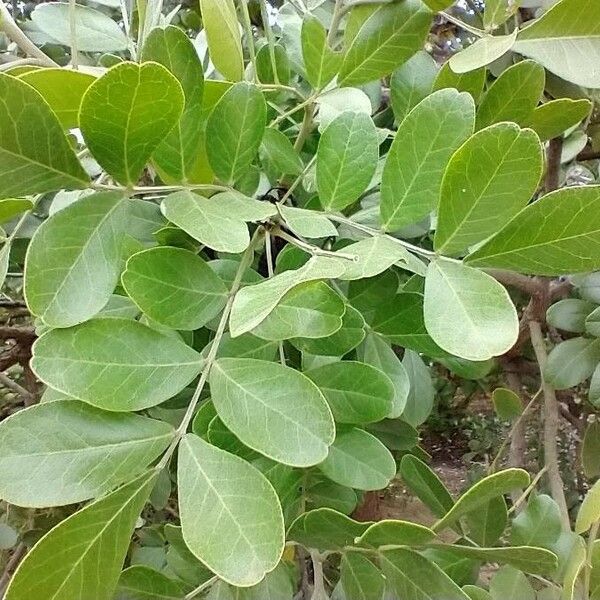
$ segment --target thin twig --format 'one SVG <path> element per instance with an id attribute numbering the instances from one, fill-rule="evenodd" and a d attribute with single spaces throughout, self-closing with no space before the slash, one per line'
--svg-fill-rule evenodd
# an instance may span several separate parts
<path id="1" fill-rule="evenodd" d="M 0 71 L 7 71 L 13 68 L 30 65 L 37 66 L 47 66 L 47 63 L 38 58 L 24 58 L 20 59 L 12 60 L 8 62 L 0 64 Z"/>
<path id="2" fill-rule="evenodd" d="M 250 17 L 246 0 L 241 0 L 240 3 L 242 18 L 242 22 L 250 61 L 252 65 L 254 77 L 254 81 L 258 83 L 259 82 L 256 64 L 256 52 L 254 43 L 254 39 Z"/>
<path id="3" fill-rule="evenodd" d="M 12 574 L 26 553 L 27 548 L 24 543 L 20 543 L 15 549 L 11 557 L 7 563 L 0 579 L 0 598 L 3 596 Z"/>
<path id="4" fill-rule="evenodd" d="M 424 249 L 407 242 L 384 233 L 361 223 L 356 222 L 348 218 L 338 214 L 328 213 L 326 216 L 331 220 L 335 222 L 341 223 L 374 237 L 378 237 L 383 236 L 413 253 L 423 257 L 429 260 L 439 258 L 453 262 L 462 262 L 451 258 L 438 256 L 435 252 Z"/>
<path id="5" fill-rule="evenodd" d="M 327 38 L 327 43 L 331 48 L 336 37 L 341 20 L 345 13 L 343 0 L 336 0 L 330 27 Z"/>
<path id="6" fill-rule="evenodd" d="M 69 0 L 69 21 L 70 39 L 71 59 L 71 63 L 74 70 L 78 70 L 78 46 L 77 41 L 76 18 L 76 0 Z"/>
<path id="7" fill-rule="evenodd" d="M 192 420 L 203 390 L 217 356 L 221 341 L 225 332 L 231 310 L 237 293 L 241 286 L 244 273 L 251 263 L 254 255 L 254 250 L 262 238 L 264 231 L 262 227 L 258 226 L 249 245 L 242 257 L 229 293 L 229 297 L 223 312 L 207 357 L 204 363 L 198 383 L 182 420 L 169 447 L 155 468 L 159 471 L 165 468 Z"/>
<path id="8" fill-rule="evenodd" d="M 326 250 L 303 241 L 288 234 L 280 229 L 275 229 L 273 233 L 291 244 L 315 256 L 323 256 L 342 259 L 356 262 L 357 258 L 356 255 L 341 252 L 337 252 Z"/>
<path id="9" fill-rule="evenodd" d="M 546 465 L 539 471 L 530 484 L 520 497 L 514 502 L 512 507 L 508 510 L 508 514 L 511 514 L 516 511 L 521 504 L 526 500 L 529 495 L 537 485 L 542 477 L 547 472 L 548 466 Z"/>
<path id="10" fill-rule="evenodd" d="M 0 30 L 3 30 L 10 39 L 14 42 L 29 56 L 39 59 L 44 65 L 52 67 L 59 67 L 59 65 L 43 52 L 23 33 L 14 20 L 3 0 L 0 0 Z"/>
<path id="11" fill-rule="evenodd" d="M 529 323 L 531 341 L 539 367 L 544 399 L 544 426 L 543 437 L 544 459 L 547 470 L 551 495 L 558 504 L 564 529 L 569 531 L 570 523 L 568 509 L 564 492 L 564 484 L 560 473 L 557 443 L 559 414 L 558 413 L 558 405 L 554 388 L 544 378 L 547 361 L 547 353 L 543 333 L 539 322 L 532 319 Z"/>
<path id="12" fill-rule="evenodd" d="M 294 181 L 290 186 L 287 191 L 284 195 L 279 203 L 283 205 L 292 195 L 295 190 L 312 167 L 316 161 L 316 156 L 315 155 L 307 164 L 303 170 Z"/>
<path id="13" fill-rule="evenodd" d="M 542 388 L 540 388 L 534 395 L 512 426 L 510 431 L 505 438 L 489 468 L 488 473 L 491 474 L 495 472 L 497 464 L 510 441 L 513 435 L 529 412 L 542 393 Z"/>
<path id="14" fill-rule="evenodd" d="M 265 0 L 259 0 L 262 21 L 263 23 L 263 27 L 267 40 L 270 59 L 272 70 L 274 83 L 278 85 L 280 84 L 275 52 L 275 38 L 269 20 L 269 16 L 267 6 Z"/>
<path id="15" fill-rule="evenodd" d="M 11 389 L 21 396 L 25 402 L 30 403 L 35 399 L 34 395 L 22 386 L 13 380 L 4 373 L 0 371 L 0 384 L 1 384 L 10 389 Z"/>
<path id="16" fill-rule="evenodd" d="M 314 103 L 319 94 L 315 93 L 305 100 L 287 111 L 281 114 L 271 122 L 270 127 L 274 127 L 284 120 L 288 118 L 296 112 L 312 103 Z"/>
<path id="17" fill-rule="evenodd" d="M 274 273 L 274 263 L 272 253 L 272 240 L 270 232 L 266 230 L 265 239 L 265 250 L 267 266 L 267 270 L 269 278 L 273 277 Z M 287 364 L 283 345 L 283 341 L 278 341 L 278 347 L 280 362 L 284 367 Z"/>

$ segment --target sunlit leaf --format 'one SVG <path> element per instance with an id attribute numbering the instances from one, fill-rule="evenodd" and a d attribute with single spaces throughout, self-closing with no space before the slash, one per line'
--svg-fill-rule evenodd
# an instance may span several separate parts
<path id="1" fill-rule="evenodd" d="M 280 560 L 284 545 L 283 518 L 278 498 L 271 484 L 258 470 L 242 459 L 210 445 L 193 434 L 187 434 L 181 442 L 178 464 L 179 502 L 183 537 L 190 551 L 224 581 L 236 586 L 251 586 L 260 582 L 266 574 L 274 569 Z"/>

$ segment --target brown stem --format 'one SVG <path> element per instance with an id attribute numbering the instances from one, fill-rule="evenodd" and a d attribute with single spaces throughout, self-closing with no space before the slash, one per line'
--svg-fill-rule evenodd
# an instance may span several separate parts
<path id="1" fill-rule="evenodd" d="M 508 462 L 510 467 L 525 468 L 525 456 L 527 448 L 526 434 L 526 423 L 525 419 L 521 419 L 516 422 L 512 431 L 509 450 Z M 506 381 L 508 388 L 512 390 L 520 399 L 523 388 L 520 375 L 513 371 L 506 371 Z M 515 493 L 514 501 L 518 495 Z"/>
<path id="2" fill-rule="evenodd" d="M 563 145 L 563 138 L 553 138 L 549 143 L 547 153 L 547 166 L 545 184 L 546 193 L 556 190 L 559 186 L 560 182 L 560 163 Z"/>
<path id="3" fill-rule="evenodd" d="M 559 507 L 564 530 L 570 530 L 570 523 L 567 504 L 564 492 L 564 484 L 561 478 L 557 443 L 559 416 L 558 405 L 554 388 L 543 378 L 547 362 L 547 354 L 544 336 L 539 321 L 531 320 L 529 325 L 532 344 L 539 366 L 544 399 L 543 447 L 544 451 L 544 461 L 547 468 L 547 477 L 551 495 Z"/>
<path id="4" fill-rule="evenodd" d="M 15 549 L 12 555 L 8 561 L 0 579 L 0 597 L 3 597 L 4 593 L 13 573 L 24 556 L 26 552 L 27 548 L 24 543 L 20 543 Z"/>

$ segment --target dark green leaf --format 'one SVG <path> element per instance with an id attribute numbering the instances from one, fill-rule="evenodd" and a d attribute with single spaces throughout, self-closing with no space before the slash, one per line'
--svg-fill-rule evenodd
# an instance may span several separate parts
<path id="1" fill-rule="evenodd" d="M 180 119 L 184 106 L 185 97 L 178 81 L 165 67 L 157 63 L 136 64 L 127 62 L 119 64 L 111 69 L 89 87 L 83 98 L 80 114 L 80 127 L 85 140 L 94 157 L 107 172 L 118 181 L 129 186 L 136 185 L 143 169 L 153 153 Z"/>
<path id="2" fill-rule="evenodd" d="M 205 261 L 193 253 L 183 249 L 164 247 L 157 247 L 140 252 L 129 258 L 122 279 L 124 289 L 145 314 L 157 322 L 173 329 L 186 330 L 197 330 L 217 315 L 225 305 L 227 298 L 227 288 Z"/>
<path id="3" fill-rule="evenodd" d="M 206 136 L 210 142 L 207 146 L 208 159 L 215 174 L 225 183 L 231 184 L 241 177 L 257 155 L 266 125 L 266 104 L 262 93 L 257 87 L 248 83 L 241 82 L 233 85 L 220 99 L 210 115 L 206 128 Z"/>
<path id="4" fill-rule="evenodd" d="M 544 275 L 557 275 L 565 273 L 591 271 L 600 267 L 600 253 L 594 249 L 600 246 L 600 186 L 565 188 L 549 194 L 525 208 L 499 232 L 467 258 L 467 262 L 478 267 L 510 269 L 525 273 Z"/>

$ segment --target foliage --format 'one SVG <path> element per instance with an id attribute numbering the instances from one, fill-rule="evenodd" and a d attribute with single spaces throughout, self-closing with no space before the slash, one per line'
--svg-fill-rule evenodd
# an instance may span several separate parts
<path id="1" fill-rule="evenodd" d="M 600 406 L 600 303 L 594 270 L 600 269 L 600 186 L 555 187 L 560 167 L 584 149 L 595 91 L 600 85 L 600 10 L 596 0 L 561 0 L 532 14 L 505 0 L 488 0 L 477 28 L 440 0 L 285 2 L 271 22 L 265 2 L 200 0 L 201 32 L 187 8 L 164 14 L 161 0 L 131 3 L 103 0 L 93 7 L 64 3 L 40 3 L 19 29 L 3 4 L 0 25 L 27 56 L 0 71 L 0 219 L 8 227 L 0 253 L 0 273 L 24 268 L 24 296 L 36 327 L 30 367 L 46 388 L 42 400 L 0 422 L 0 496 L 21 509 L 61 507 L 90 500 L 59 515 L 21 562 L 7 587 L 5 600 L 220 599 L 292 599 L 312 573 L 312 598 L 341 600 L 511 598 L 597 598 L 600 568 L 597 535 L 600 519 L 599 483 L 591 487 L 571 531 L 552 452 L 552 393 L 591 379 L 589 401 Z M 436 396 L 430 365 L 437 364 L 466 379 L 481 380 L 515 347 L 528 326 L 543 376 L 546 407 L 546 467 L 534 481 L 522 468 L 497 469 L 496 459 L 485 476 L 456 498 L 428 465 L 416 431 L 431 414 Z M 398 474 L 437 519 L 428 526 L 403 520 L 359 521 L 352 516 L 365 494 L 386 488 Z M 574 273 L 575 294 L 548 308 L 548 324 L 566 335 L 544 361 L 545 343 L 536 333 L 543 315 L 522 320 L 513 287 L 553 300 L 548 279 Z M 427 52 L 431 27 L 442 20 L 475 37 L 440 68 Z M 527 413 L 515 391 L 499 388 L 492 397 L 500 418 L 517 424 Z M 597 477 L 598 426 L 591 426 L 583 446 L 586 473 Z M 501 565 L 486 587 L 478 572 L 487 564 Z M 547 468 L 552 497 L 535 490 Z M 58 47 L 70 64 L 62 69 L 50 56 Z"/>

